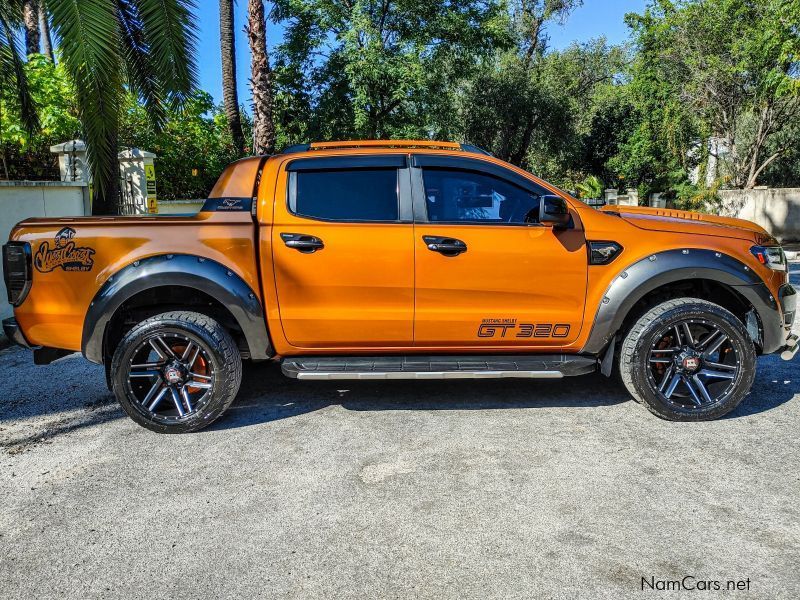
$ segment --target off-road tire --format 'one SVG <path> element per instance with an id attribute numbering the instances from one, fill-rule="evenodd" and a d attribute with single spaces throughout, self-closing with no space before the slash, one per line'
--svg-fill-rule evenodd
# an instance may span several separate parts
<path id="1" fill-rule="evenodd" d="M 175 311 L 156 315 L 141 322 L 126 334 L 114 352 L 111 367 L 112 390 L 123 409 L 139 425 L 159 433 L 184 433 L 195 432 L 208 426 L 219 418 L 236 398 L 242 378 L 242 362 L 239 350 L 231 336 L 219 323 L 207 316 L 195 312 Z M 201 344 L 213 367 L 213 383 L 207 401 L 193 413 L 169 423 L 160 422 L 149 413 L 135 397 L 131 397 L 127 391 L 128 372 L 124 366 L 130 363 L 132 355 L 145 339 L 160 332 L 170 335 L 178 333 Z"/>
<path id="2" fill-rule="evenodd" d="M 666 301 L 650 309 L 633 324 L 623 337 L 619 357 L 619 373 L 623 383 L 634 399 L 660 418 L 675 421 L 703 421 L 716 419 L 734 410 L 749 392 L 755 377 L 757 358 L 754 345 L 742 322 L 728 310 L 709 301 L 688 297 Z M 729 337 L 730 343 L 738 355 L 738 371 L 733 379 L 733 388 L 721 401 L 707 407 L 685 408 L 676 406 L 660 397 L 648 380 L 649 358 L 651 348 L 659 333 L 674 323 L 689 319 L 701 319 L 711 322 Z"/>

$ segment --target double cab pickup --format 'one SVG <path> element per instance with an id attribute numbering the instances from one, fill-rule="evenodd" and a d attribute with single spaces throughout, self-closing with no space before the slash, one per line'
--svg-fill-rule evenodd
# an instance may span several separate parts
<path id="1" fill-rule="evenodd" d="M 2 324 L 8 338 L 32 349 L 35 362 L 45 364 L 74 351 L 105 367 L 109 386 L 128 415 L 145 428 L 164 433 L 197 431 L 218 419 L 237 396 L 244 361 L 279 361 L 284 375 L 302 380 L 557 378 L 594 372 L 617 373 L 631 396 L 660 418 L 687 421 L 714 419 L 738 406 L 753 383 L 758 355 L 779 352 L 789 361 L 797 352 L 797 337 L 791 333 L 797 295 L 789 282 L 786 257 L 776 240 L 763 228 L 744 220 L 666 209 L 622 206 L 590 207 L 527 172 L 465 144 L 424 141 L 318 142 L 289 148 L 277 155 L 243 159 L 226 168 L 198 215 L 28 219 L 16 226 L 3 250 L 3 272 L 15 316 Z"/>

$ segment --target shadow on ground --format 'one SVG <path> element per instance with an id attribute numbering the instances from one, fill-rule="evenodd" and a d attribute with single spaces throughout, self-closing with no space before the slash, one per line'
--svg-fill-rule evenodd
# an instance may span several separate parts
<path id="1" fill-rule="evenodd" d="M 444 410 L 451 411 L 507 409 L 538 409 L 560 407 L 580 409 L 614 405 L 630 401 L 630 396 L 618 380 L 597 374 L 554 381 L 508 380 L 457 381 L 303 382 L 286 378 L 281 374 L 279 366 L 271 363 L 248 364 L 239 396 L 227 415 L 211 429 L 224 429 L 242 427 L 288 418 L 316 411 L 332 405 L 339 405 L 348 410 L 359 411 L 425 411 Z M 771 410 L 787 402 L 800 393 L 800 380 L 788 371 L 789 363 L 783 363 L 776 356 L 761 360 L 753 389 L 740 406 L 725 418 L 738 418 Z M 651 418 L 647 413 L 642 413 L 642 418 Z"/>
<path id="2" fill-rule="evenodd" d="M 228 415 L 215 428 L 233 428 L 278 420 L 312 412 L 333 405 L 339 405 L 348 410 L 362 411 L 409 410 L 451 410 L 526 409 L 556 407 L 587 408 L 615 404 L 629 400 L 622 387 L 600 375 L 591 375 L 554 382 L 523 380 L 445 381 L 386 381 L 374 382 L 352 381 L 324 382 L 300 382 L 283 376 L 278 365 L 270 363 L 248 365 L 239 395 Z"/>
<path id="3" fill-rule="evenodd" d="M 566 408 L 587 409 L 620 404 L 630 400 L 626 390 L 616 378 L 609 379 L 597 374 L 554 381 L 516 380 L 450 381 L 301 382 L 282 376 L 279 365 L 272 363 L 246 364 L 241 391 L 225 416 L 210 429 L 217 430 L 239 428 L 295 417 L 335 405 L 354 411 L 450 411 Z M 0 364 L 13 361 L 16 381 L 36 380 L 39 384 L 19 386 L 6 379 L 0 399 L 0 446 L 20 448 L 77 430 L 125 417 L 112 395 L 105 387 L 102 369 L 85 366 L 83 359 L 76 355 L 45 367 L 33 367 L 22 350 L 0 353 Z M 739 418 L 771 410 L 787 402 L 800 393 L 800 381 L 791 364 L 774 357 L 761 358 L 753 390 L 739 407 L 725 418 Z M 56 389 L 41 384 L 56 378 L 62 382 Z M 70 377 L 62 372 L 72 369 L 83 371 Z M 641 418 L 655 418 L 643 412 Z M 25 421 L 26 427 L 15 427 Z"/>

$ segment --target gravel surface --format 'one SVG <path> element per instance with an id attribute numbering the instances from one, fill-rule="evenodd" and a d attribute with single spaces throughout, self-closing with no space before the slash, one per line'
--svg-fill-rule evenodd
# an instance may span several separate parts
<path id="1" fill-rule="evenodd" d="M 227 415 L 209 430 L 186 436 L 160 436 L 138 427 L 124 415 L 105 387 L 102 369 L 73 355 L 46 367 L 34 367 L 26 350 L 0 351 L 0 592 L 2 598 L 617 598 L 720 597 L 720 592 L 642 591 L 642 579 L 665 582 L 693 575 L 696 580 L 739 581 L 750 590 L 725 593 L 724 597 L 800 598 L 800 443 L 800 359 L 788 364 L 775 356 L 761 358 L 754 390 L 734 413 L 717 422 L 684 424 L 661 421 L 627 398 L 621 385 L 597 375 L 558 382 L 502 381 L 461 382 L 303 383 L 283 378 L 274 364 L 248 367 L 241 395 Z M 800 280 L 800 264 L 793 264 L 793 280 Z"/>

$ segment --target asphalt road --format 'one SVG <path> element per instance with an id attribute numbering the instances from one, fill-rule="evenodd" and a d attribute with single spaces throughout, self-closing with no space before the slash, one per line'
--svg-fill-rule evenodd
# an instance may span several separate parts
<path id="1" fill-rule="evenodd" d="M 163 437 L 140 428 L 124 416 L 104 386 L 102 370 L 73 355 L 47 367 L 34 367 L 26 350 L 8 349 L 0 357 L 0 598 L 17 598 L 649 598 L 691 597 L 800 598 L 800 442 L 800 360 L 789 364 L 774 356 L 762 358 L 753 391 L 735 413 L 715 423 L 681 424 L 661 421 L 627 398 L 621 387 L 599 375 L 554 382 L 504 381 L 461 382 L 303 383 L 282 378 L 273 365 L 248 368 L 241 396 L 224 419 L 204 433 Z M 686 576 L 715 581 L 741 580 L 750 590 L 727 593 L 642 591 L 642 579 L 677 580 Z M 793 280 L 800 280 L 800 264 L 793 264 Z"/>

